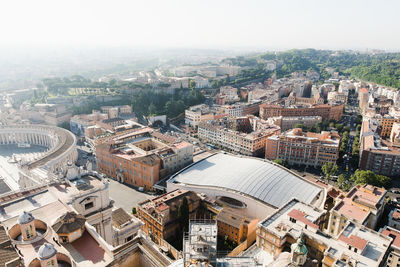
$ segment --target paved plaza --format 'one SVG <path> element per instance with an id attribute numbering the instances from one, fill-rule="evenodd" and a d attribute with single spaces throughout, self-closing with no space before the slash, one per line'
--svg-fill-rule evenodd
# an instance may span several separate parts
<path id="1" fill-rule="evenodd" d="M 28 148 L 21 148 L 16 145 L 0 145 L 0 177 L 3 190 L 0 189 L 0 191 L 4 191 L 5 185 L 7 185 L 9 189 L 14 190 L 18 190 L 19 188 L 18 182 L 19 178 L 18 169 L 18 164 L 12 162 L 12 158 L 14 153 L 19 159 L 19 157 L 24 158 L 28 160 L 31 158 L 37 157 L 40 153 L 44 152 L 47 148 L 41 146 L 33 145 Z"/>
<path id="2" fill-rule="evenodd" d="M 114 180 L 110 179 L 109 178 L 110 184 L 110 188 L 109 193 L 111 198 L 115 201 L 114 206 L 123 208 L 126 212 L 131 213 L 132 209 L 132 207 L 136 207 L 138 202 L 140 202 L 146 199 L 149 199 L 154 197 L 153 195 L 147 194 L 136 190 L 118 182 Z"/>

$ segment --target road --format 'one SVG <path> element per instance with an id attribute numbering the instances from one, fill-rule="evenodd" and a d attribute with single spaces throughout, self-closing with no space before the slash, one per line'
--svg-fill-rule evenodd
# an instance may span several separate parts
<path id="1" fill-rule="evenodd" d="M 150 195 L 136 190 L 109 178 L 110 183 L 109 194 L 111 199 L 115 200 L 114 206 L 119 208 L 119 207 L 123 208 L 126 212 L 131 213 L 132 207 L 136 207 L 138 203 L 146 199 L 150 199 L 154 197 L 154 195 Z"/>

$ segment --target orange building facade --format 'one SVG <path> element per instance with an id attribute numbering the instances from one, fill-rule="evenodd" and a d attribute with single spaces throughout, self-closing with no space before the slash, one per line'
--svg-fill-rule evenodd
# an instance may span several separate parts
<path id="1" fill-rule="evenodd" d="M 283 161 L 286 161 L 290 164 L 295 164 L 311 166 L 321 166 L 325 163 L 330 162 L 335 164 L 339 156 L 340 136 L 334 132 L 322 132 L 321 134 L 311 133 L 307 133 L 303 134 L 302 129 L 296 128 L 279 135 L 275 135 L 267 138 L 265 151 L 266 151 L 265 157 L 270 160 L 279 159 Z"/>
<path id="2" fill-rule="evenodd" d="M 271 117 L 281 116 L 285 117 L 306 116 L 321 116 L 323 120 L 335 120 L 337 121 L 341 119 L 343 115 L 344 104 L 336 105 L 331 105 L 325 104 L 315 105 L 308 107 L 292 108 L 286 108 L 280 105 L 266 104 L 261 104 L 260 107 L 260 117 L 265 120 Z"/>

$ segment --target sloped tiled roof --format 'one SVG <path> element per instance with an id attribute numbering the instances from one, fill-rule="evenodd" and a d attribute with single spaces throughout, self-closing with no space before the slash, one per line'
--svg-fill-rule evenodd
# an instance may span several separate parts
<path id="1" fill-rule="evenodd" d="M 119 227 L 127 222 L 129 222 L 132 218 L 126 211 L 121 208 L 117 208 L 119 209 L 113 211 L 112 214 L 112 225 L 117 228 L 119 228 Z"/>
<path id="2" fill-rule="evenodd" d="M 85 217 L 82 215 L 77 214 L 74 212 L 68 212 L 58 218 L 54 225 L 52 227 L 57 234 L 63 233 L 66 234 L 71 233 L 81 228 L 82 228 L 86 221 Z"/>

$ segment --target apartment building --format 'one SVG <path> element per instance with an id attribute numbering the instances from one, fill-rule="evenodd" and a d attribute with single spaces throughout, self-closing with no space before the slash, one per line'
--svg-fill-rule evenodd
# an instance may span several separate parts
<path id="1" fill-rule="evenodd" d="M 162 160 L 162 164 L 163 168 L 168 170 L 168 174 L 172 174 L 183 168 L 187 166 L 193 162 L 193 146 L 186 142 L 175 142 L 170 144 L 168 148 L 159 152 L 158 154 Z"/>
<path id="2" fill-rule="evenodd" d="M 229 117 L 239 117 L 243 115 L 243 107 L 240 105 L 230 105 L 228 106 L 224 106 L 223 108 L 225 112 L 228 116 Z"/>
<path id="3" fill-rule="evenodd" d="M 225 207 L 218 213 L 216 217 L 218 230 L 218 235 L 224 237 L 226 236 L 228 240 L 235 242 L 239 244 L 247 239 L 251 239 L 250 243 L 255 241 L 255 232 L 257 227 L 258 219 L 246 217 L 244 213 L 231 208 Z"/>
<path id="4" fill-rule="evenodd" d="M 280 128 L 275 125 L 266 123 L 266 122 L 254 117 L 249 116 L 242 119 L 248 123 L 241 122 L 235 123 L 231 120 L 238 120 L 234 118 L 230 119 L 224 118 L 200 123 L 198 129 L 198 135 L 200 139 L 214 144 L 234 152 L 250 156 L 262 155 L 265 150 L 265 143 L 268 136 L 280 133 Z M 246 129 L 229 128 L 230 125 L 247 125 Z M 248 128 L 250 131 L 246 131 Z"/>
<path id="5" fill-rule="evenodd" d="M 200 197 L 194 192 L 181 189 L 175 190 L 157 197 L 140 202 L 137 206 L 137 213 L 139 218 L 144 222 L 143 231 L 152 237 L 158 243 L 163 239 L 168 241 L 175 238 L 177 234 L 182 234 L 182 229 L 180 229 L 180 224 L 178 220 L 178 209 L 184 198 L 186 198 L 189 206 L 189 218 L 194 219 L 201 201 Z"/>
<path id="6" fill-rule="evenodd" d="M 396 208 L 396 209 L 391 210 L 388 217 L 388 226 L 389 226 L 395 229 L 400 230 L 400 210 Z"/>
<path id="7" fill-rule="evenodd" d="M 339 197 L 337 202 L 330 212 L 330 216 L 327 231 L 332 235 L 338 235 L 345 227 L 349 220 L 354 221 L 369 228 L 374 229 L 376 226 L 384 211 L 385 204 L 384 200 L 387 191 L 385 189 L 376 187 L 369 185 L 356 185 L 344 196 Z"/>
<path id="8" fill-rule="evenodd" d="M 186 110 L 185 111 L 185 124 L 193 127 L 197 127 L 199 124 L 201 122 L 214 119 L 214 115 L 215 113 L 210 110 L 209 106 L 204 104 L 200 104 L 200 105 L 193 106 Z"/>
<path id="9" fill-rule="evenodd" d="M 348 221 L 345 226 L 339 234 L 335 236 L 322 232 L 324 222 L 326 219 L 326 211 L 320 209 L 293 199 L 258 224 L 257 233 L 257 246 L 276 259 L 270 266 L 290 266 L 289 263 L 295 263 L 295 266 L 314 266 L 313 260 L 319 263 L 324 267 L 333 266 L 382 266 L 381 262 L 385 259 L 389 252 L 389 248 L 392 241 L 391 238 L 367 228 L 353 221 Z M 285 252 L 290 249 L 291 252 Z"/>
<path id="10" fill-rule="evenodd" d="M 376 126 L 377 124 L 374 120 L 370 119 L 365 119 L 362 124 L 360 142 L 360 160 L 359 165 L 361 170 L 370 170 L 378 174 L 394 177 L 400 175 L 400 147 L 398 147 L 396 142 L 381 139 L 377 132 Z"/>
<path id="11" fill-rule="evenodd" d="M 154 184 L 158 182 L 161 178 L 178 170 L 192 163 L 193 159 L 193 146 L 186 142 L 175 141 L 174 143 L 163 142 L 158 140 L 162 134 L 158 133 L 156 138 L 152 136 L 153 130 L 149 128 L 141 128 L 99 140 L 96 146 L 96 155 L 98 159 L 98 167 L 99 171 L 121 182 L 133 185 L 139 187 L 143 187 L 147 190 L 151 190 Z M 163 139 L 168 141 L 168 138 Z"/>
<path id="12" fill-rule="evenodd" d="M 327 98 L 329 104 L 342 103 L 347 103 L 348 93 L 342 92 L 333 91 L 328 93 Z"/>
<path id="13" fill-rule="evenodd" d="M 259 106 L 260 106 L 262 102 L 259 100 L 255 100 L 253 101 L 249 101 L 249 103 L 243 105 L 242 108 L 242 114 L 243 116 L 250 115 L 254 115 L 259 112 Z"/>
<path id="14" fill-rule="evenodd" d="M 270 160 L 279 159 L 283 161 L 286 161 L 290 164 L 295 164 L 318 167 L 328 162 L 335 164 L 339 156 L 340 135 L 336 132 L 326 132 L 324 131 L 320 134 L 308 132 L 304 134 L 301 128 L 296 128 L 279 135 L 275 135 L 267 138 L 266 142 L 265 157 Z"/>
<path id="15" fill-rule="evenodd" d="M 240 99 L 238 95 L 238 89 L 231 86 L 224 86 L 220 87 L 220 95 L 222 95 L 226 97 L 226 103 L 233 103 L 239 101 Z"/>
<path id="16" fill-rule="evenodd" d="M 384 235 L 388 237 L 393 239 L 393 241 L 390 247 L 390 251 L 389 254 L 386 259 L 383 263 L 384 265 L 382 266 L 392 267 L 396 267 L 400 266 L 400 231 L 397 229 L 393 229 L 392 227 L 386 226 L 385 227 L 380 229 L 379 232 Z"/>
<path id="17" fill-rule="evenodd" d="M 280 116 L 278 117 L 272 117 L 268 119 L 268 121 L 280 127 L 282 132 L 292 129 L 298 124 L 302 124 L 307 127 L 312 127 L 314 124 L 322 122 L 322 117 L 320 116 L 304 116 L 286 117 Z"/>
<path id="18" fill-rule="evenodd" d="M 392 144 L 392 145 L 396 147 L 400 147 L 400 122 L 396 122 L 395 124 L 394 122 L 392 129 L 389 140 Z"/>
<path id="19" fill-rule="evenodd" d="M 93 110 L 91 114 L 87 114 L 77 115 L 73 116 L 70 121 L 70 131 L 79 136 L 84 136 L 86 131 L 88 127 L 94 126 L 98 122 L 108 119 L 108 114 L 102 113 L 98 112 L 100 111 Z"/>
<path id="20" fill-rule="evenodd" d="M 100 107 L 101 112 L 107 114 L 110 119 L 118 117 L 121 114 L 131 114 L 132 112 L 132 107 L 129 105 L 124 105 L 120 106 L 104 106 Z"/>
<path id="21" fill-rule="evenodd" d="M 399 122 L 400 122 L 400 119 L 398 118 L 386 115 L 384 116 L 382 116 L 379 120 L 381 128 L 380 136 L 383 138 L 387 138 L 390 137 L 394 123 Z"/>
<path id="22" fill-rule="evenodd" d="M 271 117 L 283 116 L 284 117 L 307 116 L 321 116 L 323 120 L 334 120 L 338 121 L 342 118 L 343 112 L 344 104 L 332 105 L 327 104 L 307 105 L 292 105 L 288 107 L 284 107 L 283 105 L 273 104 L 261 104 L 260 107 L 260 118 L 265 120 Z"/>

